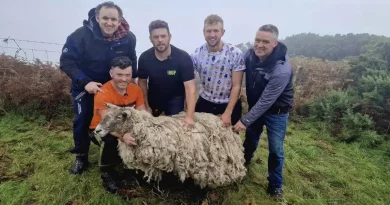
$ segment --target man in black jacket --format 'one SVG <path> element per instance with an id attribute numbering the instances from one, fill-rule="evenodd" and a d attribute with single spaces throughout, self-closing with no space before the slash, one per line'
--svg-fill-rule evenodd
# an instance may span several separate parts
<path id="1" fill-rule="evenodd" d="M 136 37 L 129 29 L 127 21 L 123 18 L 123 14 L 121 8 L 112 2 L 105 2 L 90 10 L 88 14 L 88 20 L 84 20 L 83 25 L 68 36 L 65 44 L 62 50 L 62 54 L 60 58 L 60 69 L 68 75 L 72 79 L 71 90 L 71 94 L 74 101 L 74 107 L 75 117 L 73 127 L 74 148 L 70 151 L 76 154 L 76 159 L 70 171 L 72 174 L 80 174 L 87 168 L 88 162 L 88 154 L 90 143 L 90 139 L 88 136 L 88 130 L 93 114 L 93 104 L 94 94 L 101 91 L 100 86 L 111 79 L 109 74 L 110 66 L 110 61 L 117 56 L 127 56 L 132 60 L 133 78 L 133 83 L 137 77 L 137 58 L 135 49 L 136 45 Z"/>
<path id="2" fill-rule="evenodd" d="M 293 102 L 293 85 L 292 76 L 293 78 L 292 68 L 288 61 L 287 54 L 287 49 L 285 45 L 278 41 L 278 29 L 273 25 L 264 25 L 257 31 L 254 44 L 254 48 L 249 49 L 245 56 L 246 72 L 246 89 L 249 111 L 233 128 L 237 131 L 246 129 L 245 139 L 244 143 L 246 164 L 248 165 L 251 159 L 258 146 L 258 143 L 263 130 L 264 124 L 267 129 L 267 136 L 269 145 L 268 168 L 268 179 L 269 183 L 267 191 L 271 196 L 282 197 L 283 195 L 282 187 L 283 179 L 282 175 L 284 159 L 284 141 L 290 109 L 292 108 Z"/>

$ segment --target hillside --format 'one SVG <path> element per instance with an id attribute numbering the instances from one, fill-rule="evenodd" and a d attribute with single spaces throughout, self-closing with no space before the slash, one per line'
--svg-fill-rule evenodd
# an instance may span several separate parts
<path id="1" fill-rule="evenodd" d="M 288 49 L 288 53 L 290 57 L 296 56 L 300 56 L 311 57 L 330 60 L 335 61 L 341 60 L 351 56 L 358 56 L 363 53 L 367 51 L 373 45 L 377 43 L 384 42 L 390 42 L 390 38 L 388 37 L 369 34 L 346 34 L 326 35 L 322 36 L 317 34 L 311 33 L 300 33 L 302 34 L 293 35 L 281 40 L 286 45 Z M 252 41 L 247 43 L 242 43 L 237 45 L 245 52 L 249 48 L 253 45 Z"/>

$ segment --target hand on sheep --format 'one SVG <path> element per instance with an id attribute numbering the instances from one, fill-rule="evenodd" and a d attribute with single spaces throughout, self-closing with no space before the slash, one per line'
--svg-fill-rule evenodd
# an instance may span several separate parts
<path id="1" fill-rule="evenodd" d="M 130 133 L 125 133 L 123 136 L 123 141 L 128 145 L 137 145 L 137 144 L 134 138 L 132 137 L 131 137 Z"/>
<path id="2" fill-rule="evenodd" d="M 224 128 L 225 127 L 229 127 L 231 124 L 231 115 L 227 113 L 223 113 L 220 117 L 221 121 L 222 120 Z"/>
<path id="3" fill-rule="evenodd" d="M 193 117 L 187 116 L 184 118 L 184 122 L 185 126 L 189 128 L 194 126 L 194 122 Z"/>
<path id="4" fill-rule="evenodd" d="M 146 105 L 145 108 L 147 112 L 152 113 L 152 108 L 151 110 L 150 106 Z"/>
<path id="5" fill-rule="evenodd" d="M 103 85 L 101 83 L 95 82 L 90 82 L 85 86 L 85 90 L 90 94 L 97 94 L 95 93 L 100 92 L 104 93 L 105 92 L 101 89 L 99 88 Z"/>
<path id="6" fill-rule="evenodd" d="M 245 125 L 239 120 L 235 125 L 234 124 L 233 130 L 238 133 L 238 132 L 242 131 L 246 129 Z"/>

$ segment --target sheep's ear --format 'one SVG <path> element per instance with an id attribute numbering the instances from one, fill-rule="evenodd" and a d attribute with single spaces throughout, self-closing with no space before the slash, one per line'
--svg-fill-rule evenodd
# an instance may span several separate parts
<path id="1" fill-rule="evenodd" d="M 126 109 L 122 111 L 122 115 L 124 119 L 129 118 L 131 115 L 132 114 L 130 110 Z"/>
<path id="2" fill-rule="evenodd" d="M 108 108 L 117 108 L 119 107 L 113 104 L 104 102 L 104 105 Z"/>

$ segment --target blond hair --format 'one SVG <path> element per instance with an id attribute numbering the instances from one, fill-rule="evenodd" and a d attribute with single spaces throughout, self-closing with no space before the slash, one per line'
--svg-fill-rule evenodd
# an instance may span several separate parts
<path id="1" fill-rule="evenodd" d="M 205 26 L 207 24 L 214 24 L 221 23 L 223 29 L 224 24 L 223 19 L 219 16 L 215 14 L 210 14 L 212 15 L 207 16 L 205 20 L 204 21 Z"/>

